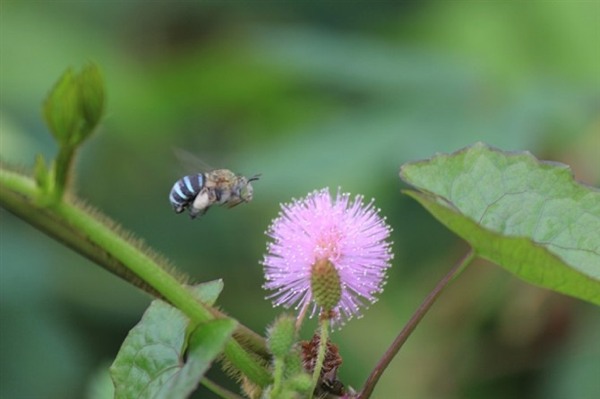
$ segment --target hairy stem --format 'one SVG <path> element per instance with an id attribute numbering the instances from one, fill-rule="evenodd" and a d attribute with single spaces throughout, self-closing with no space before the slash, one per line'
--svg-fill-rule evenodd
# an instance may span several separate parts
<path id="1" fill-rule="evenodd" d="M 437 299 L 443 290 L 466 266 L 470 264 L 475 257 L 475 253 L 472 248 L 459 262 L 455 264 L 452 268 L 437 284 L 417 309 L 410 319 L 377 364 L 369 376 L 363 388 L 357 398 L 360 399 L 366 399 L 370 397 L 379 379 L 387 367 L 419 323 Z"/>
<path id="2" fill-rule="evenodd" d="M 230 391 L 222 387 L 206 377 L 201 380 L 201 384 L 214 393 L 220 397 L 226 399 L 244 399 L 237 394 Z"/>
<path id="3" fill-rule="evenodd" d="M 269 398 L 277 398 L 281 393 L 284 374 L 285 369 L 285 361 L 281 358 L 275 357 L 273 363 L 273 383 Z"/>
<path id="4" fill-rule="evenodd" d="M 114 223 L 94 210 L 88 209 L 71 200 L 64 200 L 45 206 L 48 202 L 43 198 L 44 194 L 30 177 L 2 168 L 0 170 L 0 205 L 45 233 L 63 243 L 94 262 L 155 296 L 163 298 L 186 314 L 195 324 L 218 318 L 227 317 L 218 311 L 197 301 L 179 280 L 164 269 L 168 264 L 157 255 L 124 237 L 124 233 L 118 234 Z M 231 363 L 258 385 L 264 386 L 269 383 L 270 377 L 266 369 L 255 359 L 255 355 L 247 352 L 237 340 L 230 340 L 225 347 L 225 354 Z M 245 327 L 236 329 L 236 336 L 257 354 L 266 359 L 268 355 L 264 339 Z"/>
<path id="5" fill-rule="evenodd" d="M 325 358 L 327 347 L 328 338 L 329 332 L 330 319 L 323 317 L 320 321 L 319 346 L 317 354 L 317 358 L 315 364 L 312 381 L 312 387 L 311 392 L 314 392 L 319 381 L 320 380 L 321 372 Z"/>
<path id="6" fill-rule="evenodd" d="M 54 176 L 55 179 L 52 185 L 52 190 L 51 194 L 53 202 L 59 202 L 62 198 L 68 184 L 72 165 L 75 154 L 75 146 L 61 145 L 57 157 L 56 161 L 54 164 L 55 171 Z"/>

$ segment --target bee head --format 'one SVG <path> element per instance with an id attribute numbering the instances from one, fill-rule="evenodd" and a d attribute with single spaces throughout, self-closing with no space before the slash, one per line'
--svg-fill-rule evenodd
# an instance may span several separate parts
<path id="1" fill-rule="evenodd" d="M 252 185 L 248 182 L 248 183 L 242 186 L 240 192 L 240 196 L 241 200 L 245 202 L 249 202 L 252 200 L 253 196 L 253 189 Z"/>
<path id="2" fill-rule="evenodd" d="M 239 194 L 240 199 L 245 202 L 249 202 L 252 200 L 253 196 L 253 188 L 251 184 L 252 180 L 253 181 L 259 180 L 260 174 L 252 176 L 252 177 L 247 179 L 244 177 L 241 182 Z"/>

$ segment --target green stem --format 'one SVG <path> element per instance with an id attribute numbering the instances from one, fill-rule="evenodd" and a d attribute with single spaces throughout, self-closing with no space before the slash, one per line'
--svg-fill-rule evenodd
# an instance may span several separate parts
<path id="1" fill-rule="evenodd" d="M 222 387 L 209 379 L 205 377 L 201 380 L 201 384 L 211 391 L 217 395 L 222 398 L 229 399 L 243 399 L 242 397 Z"/>
<path id="2" fill-rule="evenodd" d="M 320 321 L 319 344 L 318 352 L 316 361 L 313 373 L 313 377 L 312 386 L 311 392 L 314 392 L 320 379 L 321 372 L 325 358 L 327 347 L 330 319 L 323 317 Z"/>
<path id="3" fill-rule="evenodd" d="M 278 398 L 282 389 L 284 371 L 285 364 L 284 359 L 275 357 L 273 363 L 273 383 L 270 395 L 269 397 L 274 399 Z"/>
<path id="4" fill-rule="evenodd" d="M 62 198 L 67 187 L 68 181 L 70 177 L 70 172 L 75 153 L 76 146 L 73 146 L 62 144 L 59 149 L 56 160 L 53 165 L 54 169 L 54 182 L 52 182 L 51 200 L 55 203 L 59 202 Z"/>
<path id="5" fill-rule="evenodd" d="M 415 312 L 391 345 L 374 368 L 367 380 L 357 399 L 365 399 L 369 398 L 373 391 L 376 384 L 384 371 L 430 308 L 439 296 L 445 287 L 469 265 L 477 255 L 472 248 L 458 263 L 454 265 L 448 273 L 441 279 Z"/>
<path id="6" fill-rule="evenodd" d="M 8 210 L 50 236 L 62 242 L 81 254 L 151 294 L 165 299 L 186 314 L 194 324 L 225 316 L 216 310 L 197 301 L 178 279 L 164 269 L 167 264 L 157 255 L 139 245 L 134 244 L 116 232 L 112 222 L 95 211 L 87 209 L 73 201 L 62 201 L 50 206 L 44 206 L 44 194 L 30 177 L 7 170 L 3 166 L 0 170 L 0 204 Z M 225 347 L 225 354 L 229 361 L 255 383 L 265 387 L 270 381 L 269 372 L 235 340 L 230 340 Z M 267 350 L 263 339 L 245 327 L 236 331 L 236 336 L 243 337 L 240 341 L 249 343 L 261 357 L 266 358 Z"/>

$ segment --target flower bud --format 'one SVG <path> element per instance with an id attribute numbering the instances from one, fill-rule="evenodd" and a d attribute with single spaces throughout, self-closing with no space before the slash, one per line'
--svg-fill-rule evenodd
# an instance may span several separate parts
<path id="1" fill-rule="evenodd" d="M 334 265 L 328 259 L 320 259 L 312 266 L 311 273 L 311 288 L 315 303 L 323 309 L 323 311 L 327 312 L 335 308 L 338 304 L 341 298 L 341 290 L 340 277 Z"/>
<path id="2" fill-rule="evenodd" d="M 45 120 L 51 132 L 60 145 L 66 147 L 75 147 L 85 140 L 93 131 L 99 123 L 103 113 L 105 100 L 103 80 L 98 67 L 93 64 L 89 64 L 77 75 L 70 68 L 65 71 L 48 95 L 44 104 L 43 111 Z"/>
<path id="3" fill-rule="evenodd" d="M 67 145 L 81 122 L 79 111 L 79 91 L 76 77 L 70 68 L 64 72 L 48 95 L 44 104 L 43 111 L 46 122 L 51 132 L 57 141 L 62 145 Z"/>
<path id="4" fill-rule="evenodd" d="M 80 102 L 82 116 L 85 121 L 87 131 L 82 133 L 87 137 L 99 123 L 104 111 L 105 101 L 105 96 L 103 79 L 99 67 L 91 63 L 84 67 L 79 76 Z"/>
<path id="5" fill-rule="evenodd" d="M 284 358 L 290 352 L 295 341 L 296 330 L 295 329 L 295 319 L 289 315 L 283 315 L 277 319 L 269 330 L 268 344 L 270 350 L 274 357 L 279 358 Z"/>

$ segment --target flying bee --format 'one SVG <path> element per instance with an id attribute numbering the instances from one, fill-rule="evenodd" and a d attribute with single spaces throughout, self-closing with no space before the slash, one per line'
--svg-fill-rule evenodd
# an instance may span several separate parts
<path id="1" fill-rule="evenodd" d="M 251 182 L 259 179 L 260 175 L 256 175 L 250 178 L 236 174 L 227 169 L 217 169 L 208 172 L 185 176 L 178 180 L 173 186 L 170 192 L 169 199 L 176 213 L 181 213 L 187 208 L 192 219 L 200 215 L 204 215 L 212 205 L 216 204 L 221 205 L 227 204 L 229 208 L 233 207 L 244 202 L 250 202 L 253 197 L 253 190 Z"/>

